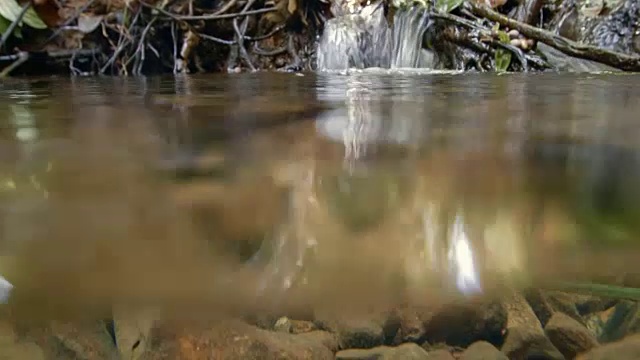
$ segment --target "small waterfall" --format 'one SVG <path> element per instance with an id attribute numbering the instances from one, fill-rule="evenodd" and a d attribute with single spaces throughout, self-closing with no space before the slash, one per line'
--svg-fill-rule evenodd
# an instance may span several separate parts
<path id="1" fill-rule="evenodd" d="M 327 21 L 317 49 L 317 67 L 319 71 L 373 68 L 410 68 L 429 67 L 430 63 L 422 48 L 422 40 L 430 22 L 425 7 L 414 7 L 399 9 L 394 16 L 393 26 L 390 27 L 385 17 L 382 2 L 378 2 L 361 8 L 353 12 L 347 12 Z"/>
<path id="2" fill-rule="evenodd" d="M 416 68 L 424 66 L 428 64 L 423 64 L 422 57 L 423 53 L 422 46 L 424 35 L 430 23 L 426 9 L 419 7 L 413 7 L 402 11 L 398 11 L 394 18 L 392 34 L 393 34 L 393 47 L 391 68 Z"/>
<path id="3" fill-rule="evenodd" d="M 366 6 L 354 13 L 350 13 L 328 20 L 325 25 L 325 29 L 318 46 L 318 55 L 317 64 L 319 70 L 342 70 L 350 68 L 389 67 L 391 54 L 390 31 L 381 2 L 376 4 Z"/>

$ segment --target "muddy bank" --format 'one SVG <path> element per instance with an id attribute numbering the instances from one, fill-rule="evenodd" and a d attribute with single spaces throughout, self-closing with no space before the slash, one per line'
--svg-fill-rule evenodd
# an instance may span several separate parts
<path id="1" fill-rule="evenodd" d="M 136 75 L 140 74 L 230 72 L 262 70 L 297 71 L 315 71 L 318 39 L 330 19 L 346 15 L 365 23 L 371 19 L 356 1 L 285 0 L 171 1 L 35 0 L 31 9 L 26 1 L 8 0 L 0 11 L 2 36 L 0 63 L 4 76 L 11 74 Z M 434 58 L 429 68 L 484 71 L 533 71 L 556 70 L 585 71 L 640 70 L 639 5 L 633 0 L 587 2 L 576 0 L 505 0 L 485 2 L 454 0 L 436 0 L 420 4 L 384 2 L 384 13 L 390 24 L 395 21 L 394 14 L 412 5 L 424 10 L 428 14 L 429 27 L 419 45 Z M 352 29 L 357 36 L 365 36 L 366 30 Z"/>

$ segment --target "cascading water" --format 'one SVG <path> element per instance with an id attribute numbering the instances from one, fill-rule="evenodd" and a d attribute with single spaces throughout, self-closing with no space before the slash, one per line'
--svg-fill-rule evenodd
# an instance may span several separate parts
<path id="1" fill-rule="evenodd" d="M 382 3 L 367 6 L 353 13 L 347 13 L 327 21 L 324 31 L 319 43 L 317 64 L 319 70 L 341 70 L 349 68 L 389 67 L 391 51 L 390 36 L 390 30 L 384 14 Z"/>
<path id="2" fill-rule="evenodd" d="M 317 49 L 317 69 L 321 71 L 373 68 L 431 68 L 428 54 L 422 48 L 422 39 L 430 24 L 426 9 L 422 7 L 413 7 L 397 9 L 391 28 L 385 17 L 382 1 L 362 7 L 357 10 L 344 10 L 334 18 L 327 21 Z"/>
<path id="3" fill-rule="evenodd" d="M 397 12 L 394 18 L 392 31 L 393 39 L 393 48 L 391 66 L 393 68 L 411 68 L 430 67 L 428 58 L 422 48 L 422 44 L 425 33 L 430 24 L 427 11 L 421 7 L 413 7 Z"/>

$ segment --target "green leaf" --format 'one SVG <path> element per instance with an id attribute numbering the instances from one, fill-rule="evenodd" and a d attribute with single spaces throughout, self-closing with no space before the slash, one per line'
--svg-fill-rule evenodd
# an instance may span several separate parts
<path id="1" fill-rule="evenodd" d="M 439 12 L 444 13 L 448 13 L 452 11 L 461 5 L 465 0 L 436 0 L 435 5 L 435 7 Z"/>
<path id="2" fill-rule="evenodd" d="M 496 71 L 501 72 L 506 72 L 511 62 L 512 55 L 511 52 L 506 50 L 502 48 L 498 48 L 495 53 L 495 61 Z M 502 31 L 498 31 L 498 37 L 500 42 L 505 43 L 509 43 L 509 36 L 506 32 Z"/>
<path id="3" fill-rule="evenodd" d="M 8 29 L 11 25 L 12 22 L 8 20 L 1 16 L 0 17 L 0 35 L 3 35 Z M 21 28 L 22 27 L 18 26 L 14 28 L 13 33 L 12 35 L 19 39 L 22 39 L 22 35 Z"/>
<path id="4" fill-rule="evenodd" d="M 18 17 L 22 11 L 22 6 L 15 0 L 0 0 L 0 15 L 11 23 L 17 20 Z M 33 8 L 29 8 L 26 12 L 22 19 L 22 23 L 26 24 L 26 25 L 36 29 L 46 29 L 47 25 L 42 21 Z"/>
<path id="5" fill-rule="evenodd" d="M 5 18 L 1 16 L 0 17 L 0 35 L 4 34 L 7 30 L 9 27 L 11 23 L 11 21 L 10 21 Z"/>

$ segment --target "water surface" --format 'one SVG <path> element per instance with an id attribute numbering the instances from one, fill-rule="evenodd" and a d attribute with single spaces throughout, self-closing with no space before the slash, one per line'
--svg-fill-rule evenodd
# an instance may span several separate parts
<path id="1" fill-rule="evenodd" d="M 9 81 L 0 84 L 0 272 L 15 285 L 10 303 L 31 315 L 74 314 L 83 306 L 98 311 L 112 302 L 136 301 L 179 306 L 209 305 L 239 311 L 267 306 L 333 306 L 351 310 L 364 302 L 379 304 L 452 295 L 483 295 L 507 286 L 538 284 L 553 278 L 626 282 L 633 278 L 640 249 L 638 224 L 640 171 L 637 75 L 509 75 L 428 73 L 378 70 L 336 74 L 280 74 L 264 73 L 171 78 L 51 78 Z"/>

